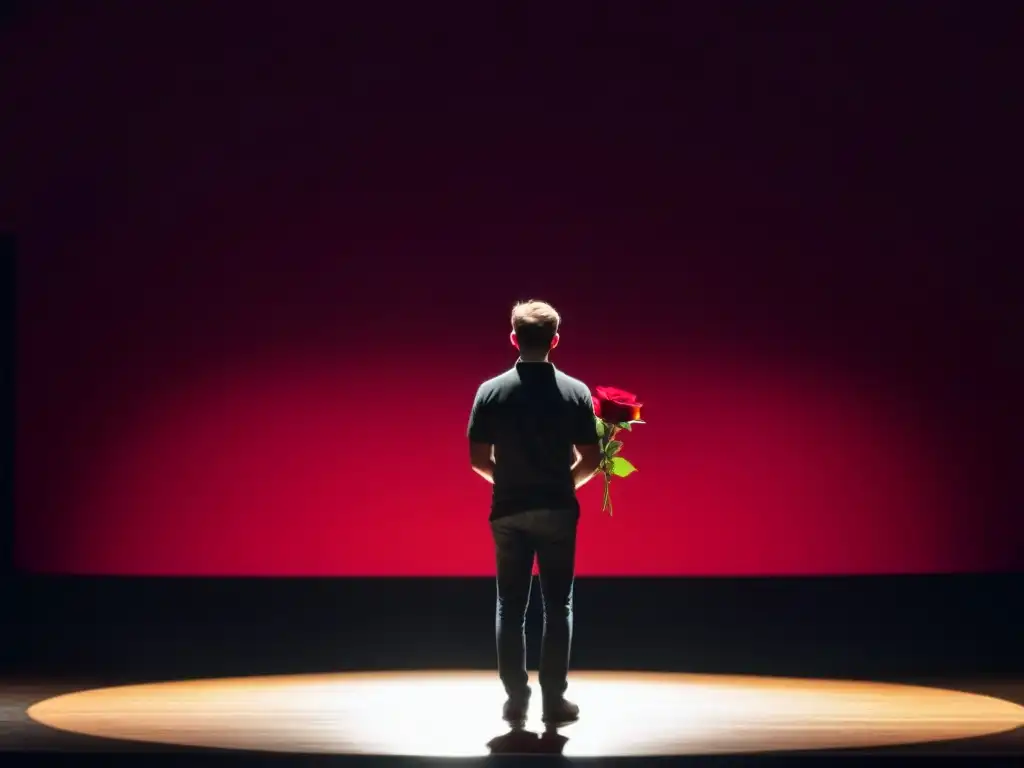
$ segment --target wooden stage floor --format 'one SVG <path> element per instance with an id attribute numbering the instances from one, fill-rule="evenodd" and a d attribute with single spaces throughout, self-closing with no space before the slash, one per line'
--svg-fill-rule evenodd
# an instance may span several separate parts
<path id="1" fill-rule="evenodd" d="M 501 691 L 493 671 L 335 673 L 184 680 L 119 686 L 0 684 L 0 749 L 64 752 L 150 752 L 168 749 L 230 750 L 245 754 L 363 755 L 448 758 L 486 757 L 490 754 L 559 754 L 569 758 L 662 757 L 676 756 L 813 754 L 999 755 L 1024 757 L 1024 685 L 916 684 L 769 677 L 628 672 L 573 672 L 569 695 L 582 706 L 580 722 L 546 734 L 535 711 L 523 732 L 511 732 L 500 720 Z"/>

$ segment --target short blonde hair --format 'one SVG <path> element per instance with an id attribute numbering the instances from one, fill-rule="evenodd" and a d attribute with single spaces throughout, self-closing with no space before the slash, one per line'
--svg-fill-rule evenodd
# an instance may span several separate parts
<path id="1" fill-rule="evenodd" d="M 517 337 L 521 349 L 525 348 L 529 351 L 540 351 L 549 349 L 560 324 L 560 316 L 553 306 L 543 301 L 527 300 L 516 304 L 512 311 L 511 318 L 512 327 Z"/>

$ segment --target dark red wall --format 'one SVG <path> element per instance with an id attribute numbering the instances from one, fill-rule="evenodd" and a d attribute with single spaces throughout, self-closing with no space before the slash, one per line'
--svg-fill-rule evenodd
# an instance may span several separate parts
<path id="1" fill-rule="evenodd" d="M 1020 420 L 1009 292 L 988 200 L 1000 101 L 985 102 L 967 68 L 1000 63 L 969 21 L 937 10 L 918 19 L 821 12 L 813 19 L 736 16 L 505 18 L 481 7 L 447 19 L 413 3 L 402 13 L 355 17 L 339 3 L 287 11 L 282 5 L 122 3 L 23 10 L 6 53 L 19 69 L 3 87 L 18 108 L 9 127 L 16 184 L 2 199 L 20 235 L 17 556 L 27 570 L 133 574 L 487 575 L 494 572 L 486 519 L 489 488 L 469 471 L 464 427 L 476 385 L 515 361 L 506 339 L 508 310 L 517 298 L 547 298 L 565 315 L 557 365 L 588 382 L 632 389 L 645 400 L 647 424 L 628 437 L 624 452 L 641 470 L 615 487 L 616 515 L 602 516 L 597 484 L 584 490 L 579 572 L 592 575 L 809 574 L 992 570 L 1015 566 L 1021 543 L 1014 446 Z"/>

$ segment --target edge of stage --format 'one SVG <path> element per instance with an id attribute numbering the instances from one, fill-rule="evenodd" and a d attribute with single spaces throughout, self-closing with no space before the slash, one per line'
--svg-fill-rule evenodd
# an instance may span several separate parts
<path id="1" fill-rule="evenodd" d="M 120 578 L 19 576 L 9 581 L 9 621 L 19 629 L 0 638 L 0 671 L 151 679 L 156 658 L 162 678 L 386 669 L 493 669 L 493 579 Z M 576 616 L 573 667 L 597 670 L 642 670 L 874 679 L 969 678 L 1024 678 L 1024 622 L 1013 609 L 1024 592 L 1024 574 L 977 575 L 719 579 L 578 579 L 575 598 Z M 540 599 L 533 599 L 527 620 L 539 629 Z M 530 658 L 536 658 L 540 632 L 529 633 Z"/>

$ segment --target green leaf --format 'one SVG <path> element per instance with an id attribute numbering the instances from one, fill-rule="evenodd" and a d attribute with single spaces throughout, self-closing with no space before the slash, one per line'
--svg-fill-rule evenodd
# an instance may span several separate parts
<path id="1" fill-rule="evenodd" d="M 623 444 L 622 441 L 617 440 L 613 440 L 608 443 L 605 449 L 605 455 L 609 457 L 613 457 L 621 448 Z"/>
<path id="2" fill-rule="evenodd" d="M 627 460 L 619 456 L 616 456 L 611 459 L 611 473 L 620 477 L 626 477 L 639 470 Z"/>
<path id="3" fill-rule="evenodd" d="M 599 438 L 603 438 L 605 434 L 605 426 L 603 421 L 599 418 L 595 417 L 596 423 L 597 434 Z"/>
<path id="4" fill-rule="evenodd" d="M 619 427 L 628 431 L 631 431 L 631 427 L 629 422 L 623 422 L 616 425 Z"/>

